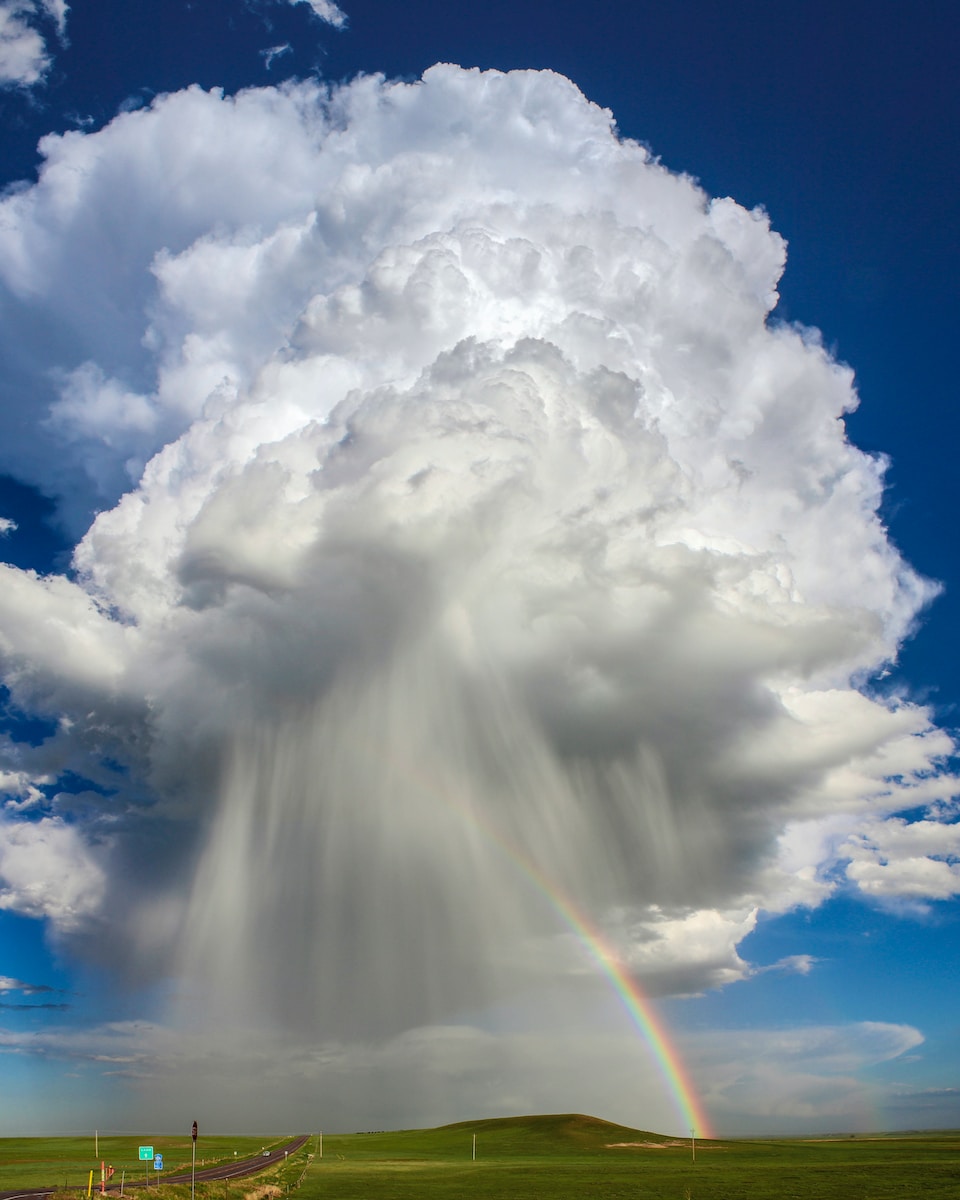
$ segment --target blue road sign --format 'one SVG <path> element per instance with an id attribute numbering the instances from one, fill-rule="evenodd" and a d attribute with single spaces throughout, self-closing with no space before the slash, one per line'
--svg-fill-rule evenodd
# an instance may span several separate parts
<path id="1" fill-rule="evenodd" d="M 139 1160 L 148 1160 L 154 1157 L 154 1148 L 151 1146 L 139 1146 Z"/>
<path id="2" fill-rule="evenodd" d="M 154 1157 L 154 1169 L 158 1171 L 163 1170 L 163 1159 L 161 1154 L 156 1154 Z"/>

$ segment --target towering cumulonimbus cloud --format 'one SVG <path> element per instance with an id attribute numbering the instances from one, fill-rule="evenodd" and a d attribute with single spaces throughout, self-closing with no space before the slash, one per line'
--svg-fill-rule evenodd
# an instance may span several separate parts
<path id="1" fill-rule="evenodd" d="M 9 744 L 0 905 L 45 916 L 92 955 L 107 938 L 136 975 L 172 974 L 238 1024 L 262 1020 L 332 1038 L 373 1038 L 452 1019 L 549 981 L 556 1003 L 589 967 L 543 898 L 542 880 L 601 927 L 651 993 L 688 993 L 749 975 L 737 948 L 761 911 L 817 904 L 842 886 L 913 903 L 959 891 L 950 781 L 940 768 L 952 745 L 920 706 L 872 696 L 865 682 L 893 658 L 934 589 L 903 562 L 878 517 L 885 464 L 850 445 L 842 419 L 857 403 L 851 371 L 830 357 L 815 333 L 770 321 L 786 250 L 761 211 L 714 199 L 617 134 L 612 118 L 552 72 L 480 72 L 441 64 L 413 84 L 366 77 L 335 90 L 304 83 L 225 96 L 189 88 L 93 133 L 46 138 L 40 181 L 4 198 L 1 226 L 4 327 L 19 339 L 7 383 L 50 441 L 19 448 L 21 467 L 62 494 L 74 517 L 105 503 L 74 552 L 75 576 L 42 578 L 5 566 L 0 594 L 4 679 L 20 707 L 58 722 L 42 747 Z M 56 867 L 68 839 L 90 882 L 67 896 Z M 57 792 L 55 779 L 68 769 L 91 781 L 85 794 Z M 896 814 L 921 808 L 928 813 L 916 837 Z M 44 883 L 30 892 L 22 866 L 28 853 Z"/>

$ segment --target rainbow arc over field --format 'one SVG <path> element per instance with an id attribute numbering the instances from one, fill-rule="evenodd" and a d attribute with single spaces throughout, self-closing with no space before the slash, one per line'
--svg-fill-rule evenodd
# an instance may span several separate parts
<path id="1" fill-rule="evenodd" d="M 711 1124 L 689 1076 L 686 1067 L 663 1022 L 639 986 L 628 974 L 615 950 L 601 932 L 539 870 L 519 849 L 508 844 L 488 827 L 487 832 L 521 868 L 584 945 L 605 976 L 609 979 L 631 1020 L 649 1047 L 686 1128 L 702 1138 L 714 1137 Z"/>
<path id="2" fill-rule="evenodd" d="M 638 984 L 630 976 L 606 937 L 538 867 L 521 849 L 506 838 L 490 819 L 453 790 L 436 779 L 427 778 L 422 770 L 404 760 L 402 769 L 490 841 L 515 864 L 581 942 L 613 987 L 630 1019 L 651 1052 L 685 1128 L 701 1138 L 713 1138 L 715 1134 L 681 1056 L 664 1023 Z M 393 759 L 399 767 L 402 758 L 398 755 Z"/>

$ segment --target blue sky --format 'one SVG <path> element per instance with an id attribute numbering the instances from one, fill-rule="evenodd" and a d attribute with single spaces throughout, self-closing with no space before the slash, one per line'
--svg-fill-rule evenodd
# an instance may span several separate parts
<path id="1" fill-rule="evenodd" d="M 952 747 L 960 682 L 955 444 L 957 17 L 948 3 L 670 4 L 489 3 L 462 13 L 452 5 L 205 0 L 180 5 L 1 1 L 3 230 L 0 488 L 5 702 L 0 929 L 0 1120 L 10 1132 L 176 1127 L 191 1094 L 210 1128 L 277 1128 L 365 1128 L 562 1108 L 671 1132 L 678 1114 L 622 1013 L 515 865 L 527 861 L 607 936 L 667 1018 L 715 1129 L 732 1134 L 960 1125 L 960 1031 L 955 1014 L 960 876 Z M 436 63 L 554 76 L 426 72 Z M 635 426 L 615 421 L 629 383 Z"/>

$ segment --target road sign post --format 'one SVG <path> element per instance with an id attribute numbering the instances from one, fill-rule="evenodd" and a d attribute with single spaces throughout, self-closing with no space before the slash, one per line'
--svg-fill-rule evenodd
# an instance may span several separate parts
<path id="1" fill-rule="evenodd" d="M 150 1161 L 154 1155 L 154 1150 L 153 1146 L 139 1146 L 139 1160 L 146 1162 Z M 145 1179 L 148 1183 L 149 1178 L 148 1169 L 145 1164 Z"/>

